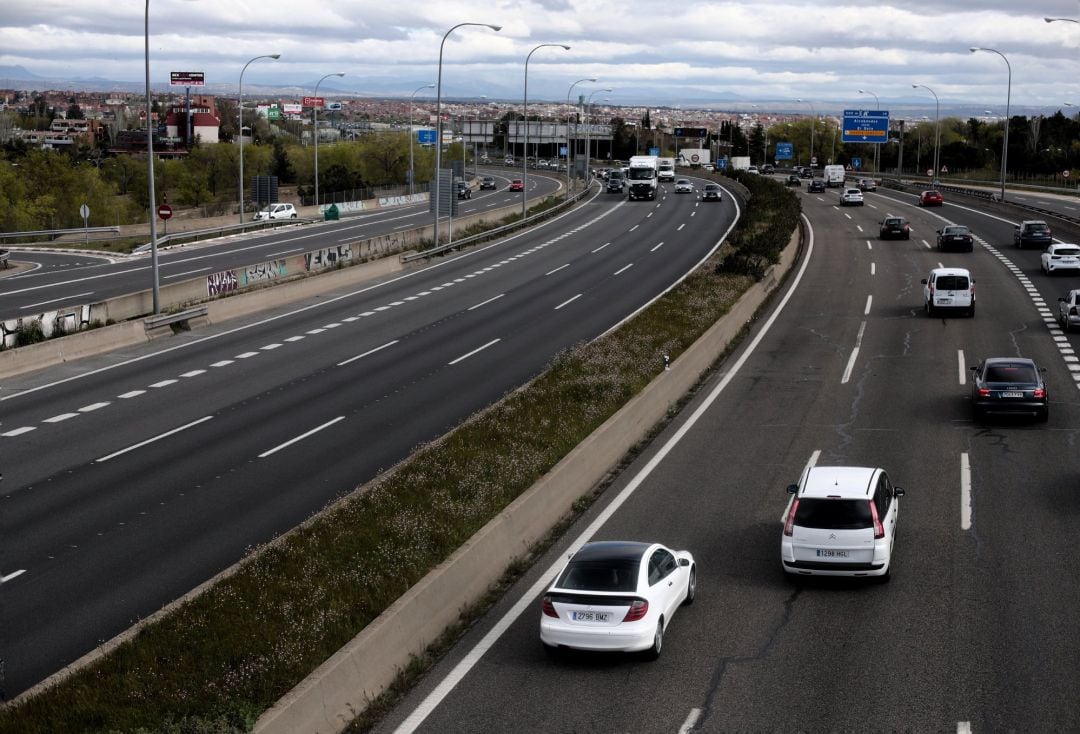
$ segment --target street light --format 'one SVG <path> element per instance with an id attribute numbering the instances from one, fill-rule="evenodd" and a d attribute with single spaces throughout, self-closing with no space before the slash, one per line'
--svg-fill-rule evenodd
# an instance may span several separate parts
<path id="1" fill-rule="evenodd" d="M 524 77 L 524 122 L 525 126 L 524 143 L 523 170 L 522 217 L 523 221 L 527 216 L 528 172 L 528 145 L 529 131 L 527 81 L 528 77 L 528 67 L 529 61 L 533 53 L 541 48 L 548 47 L 558 47 L 566 50 L 570 50 L 570 46 L 562 44 L 546 43 L 535 46 L 526 57 Z"/>
<path id="2" fill-rule="evenodd" d="M 410 162 L 409 175 L 409 187 L 410 195 L 414 194 L 414 182 L 415 174 L 414 163 L 413 140 L 415 136 L 415 132 L 413 128 L 414 99 L 416 94 L 423 89 L 435 88 L 435 84 L 427 84 L 416 89 L 410 97 L 409 137 Z"/>
<path id="3" fill-rule="evenodd" d="M 816 125 L 816 112 L 812 104 L 807 99 L 806 101 L 800 98 L 795 101 L 802 103 L 804 102 L 810 106 L 812 113 L 811 147 L 810 152 L 810 166 L 813 167 L 814 163 L 814 144 Z"/>
<path id="4" fill-rule="evenodd" d="M 926 85 L 916 84 L 912 84 L 912 88 L 923 88 L 930 92 L 935 97 L 935 142 L 933 172 L 935 177 L 939 175 L 939 155 L 940 133 L 939 121 L 940 117 L 940 106 L 938 97 L 934 91 Z"/>
<path id="5" fill-rule="evenodd" d="M 469 136 L 474 144 L 474 176 L 478 176 L 478 169 L 477 142 L 474 135 L 472 123 L 470 126 Z M 465 144 L 464 125 L 466 118 L 463 114 L 462 123 L 462 145 L 463 167 L 463 177 L 465 174 Z M 481 123 L 481 131 L 480 136 L 485 138 L 486 144 L 486 136 L 484 133 L 484 125 L 480 118 L 481 111 L 478 108 L 477 113 L 476 121 Z M 486 95 L 480 95 L 476 98 L 483 101 L 488 99 Z"/>
<path id="6" fill-rule="evenodd" d="M 144 20 L 146 114 L 148 132 L 147 142 L 148 164 L 148 190 L 150 213 L 150 222 L 152 273 L 152 302 L 154 315 L 160 313 L 159 280 L 156 221 L 156 203 L 153 144 L 153 130 L 151 112 L 152 108 L 151 97 L 149 57 L 149 0 L 146 0 Z"/>
<path id="7" fill-rule="evenodd" d="M 435 246 L 439 245 L 439 236 L 440 180 L 439 176 L 441 165 L 441 151 L 442 147 L 441 138 L 442 129 L 441 118 L 441 77 L 443 50 L 446 39 L 457 28 L 468 26 L 480 26 L 489 28 L 497 32 L 501 30 L 501 26 L 484 23 L 467 22 L 458 24 L 449 29 L 443 36 L 440 47 L 436 88 L 437 93 L 436 138 L 435 186 L 433 233 Z"/>
<path id="8" fill-rule="evenodd" d="M 1080 20 L 1069 18 L 1056 18 L 1044 17 L 1044 21 L 1047 23 L 1057 22 L 1059 21 L 1076 23 L 1080 24 Z"/>
<path id="9" fill-rule="evenodd" d="M 879 171 L 879 156 L 880 144 L 875 144 L 875 151 L 874 170 L 875 176 Z M 862 94 L 867 94 L 874 97 L 876 106 L 876 110 L 880 111 L 880 102 L 878 96 L 872 92 L 860 89 L 857 93 Z"/>
<path id="10" fill-rule="evenodd" d="M 1005 61 L 1008 71 L 1007 102 L 1005 119 L 1004 124 L 1005 129 L 1004 133 L 1002 157 L 1001 170 L 1001 181 L 1000 200 L 1005 202 L 1005 186 L 1007 170 L 1007 160 L 1010 120 L 1011 86 L 1011 65 L 1004 54 L 994 49 L 985 47 L 970 47 L 970 51 L 973 53 L 980 51 L 990 52 L 998 55 Z"/>
<path id="11" fill-rule="evenodd" d="M 257 56 L 249 60 L 242 69 L 239 79 L 238 92 L 239 124 L 238 128 L 240 143 L 239 170 L 239 194 L 240 198 L 239 207 L 240 210 L 239 215 L 241 225 L 244 221 L 244 184 L 243 161 L 243 142 L 244 138 L 242 130 L 242 113 L 243 109 L 242 96 L 242 83 L 243 75 L 249 65 L 253 62 L 260 59 L 267 58 L 276 60 L 280 58 L 280 54 L 265 55 Z"/>
<path id="12" fill-rule="evenodd" d="M 567 116 L 566 138 L 567 142 L 567 192 L 566 196 L 568 200 L 570 195 L 571 171 L 571 150 L 570 127 L 570 120 L 573 108 L 570 105 L 570 96 L 574 87 L 584 82 L 596 82 L 598 78 L 585 78 L 576 81 L 569 87 L 567 95 L 567 105 L 569 109 Z"/>
<path id="13" fill-rule="evenodd" d="M 318 102 L 318 91 L 319 87 L 324 80 L 332 76 L 343 77 L 345 72 L 326 74 L 319 80 L 315 86 L 313 112 L 314 161 L 315 179 L 315 204 L 318 208 L 320 202 L 319 195 L 318 156 L 318 141 L 319 137 L 318 132 L 317 116 Z"/>
<path id="14" fill-rule="evenodd" d="M 591 184 L 590 172 L 591 148 L 591 111 L 592 97 L 598 93 L 609 93 L 614 90 L 611 88 L 595 90 L 588 95 L 585 108 L 586 131 L 585 162 L 586 182 Z"/>

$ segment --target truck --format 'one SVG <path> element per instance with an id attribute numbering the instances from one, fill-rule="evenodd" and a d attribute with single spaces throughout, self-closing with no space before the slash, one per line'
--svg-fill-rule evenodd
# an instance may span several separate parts
<path id="1" fill-rule="evenodd" d="M 843 165 L 826 165 L 824 168 L 824 176 L 827 187 L 843 187 L 846 179 L 846 173 Z"/>
<path id="2" fill-rule="evenodd" d="M 628 181 L 629 185 L 629 200 L 645 199 L 655 201 L 658 181 L 658 156 L 632 156 L 629 161 Z"/>
<path id="3" fill-rule="evenodd" d="M 675 177 L 675 159 L 667 157 L 660 157 L 657 159 L 658 173 L 658 181 L 674 181 Z"/>
<path id="4" fill-rule="evenodd" d="M 747 170 L 751 165 L 751 160 L 749 156 L 732 156 L 731 158 L 730 165 L 732 170 Z"/>
<path id="5" fill-rule="evenodd" d="M 680 165 L 689 166 L 695 168 L 706 166 L 711 164 L 711 151 L 708 149 L 693 149 L 685 148 L 679 151 L 679 159 Z"/>

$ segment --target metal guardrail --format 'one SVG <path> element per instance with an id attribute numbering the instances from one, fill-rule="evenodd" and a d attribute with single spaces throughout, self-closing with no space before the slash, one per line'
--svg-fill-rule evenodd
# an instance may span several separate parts
<path id="1" fill-rule="evenodd" d="M 9 267 L 9 260 L 10 254 L 8 250 L 0 250 L 0 262 L 5 269 Z"/>
<path id="2" fill-rule="evenodd" d="M 177 312 L 150 316 L 143 319 L 144 326 L 147 332 L 158 328 L 184 322 L 194 318 L 203 317 L 208 316 L 208 306 L 204 305 Z"/>
<path id="3" fill-rule="evenodd" d="M 108 226 L 106 227 L 96 227 L 44 230 L 21 232 L 12 232 L 0 233 L 0 239 L 32 237 L 48 236 L 52 237 L 72 234 L 95 233 L 93 234 L 109 233 L 118 234 L 120 230 L 118 226 Z"/>
<path id="4" fill-rule="evenodd" d="M 1080 225 L 1080 217 L 1075 217 L 1064 213 L 1006 199 L 1003 203 L 997 191 L 984 189 L 975 189 L 949 184 L 939 183 L 938 190 L 985 200 L 990 202 L 1008 205 L 1025 211 L 1077 225 Z M 928 188 L 926 183 L 915 181 L 907 181 L 893 177 L 882 177 L 882 183 L 899 190 L 918 189 Z"/>

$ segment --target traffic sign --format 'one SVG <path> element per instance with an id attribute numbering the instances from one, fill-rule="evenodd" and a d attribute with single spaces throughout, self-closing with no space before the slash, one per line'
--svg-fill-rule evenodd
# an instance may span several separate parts
<path id="1" fill-rule="evenodd" d="M 325 101 L 323 97 L 314 97 L 306 96 L 302 98 L 302 103 L 304 107 L 323 107 Z"/>
<path id="2" fill-rule="evenodd" d="M 933 170 L 932 168 L 928 168 L 926 171 L 926 175 L 928 176 L 932 176 L 933 174 Z"/>
<path id="3" fill-rule="evenodd" d="M 889 112 L 885 110 L 844 110 L 844 116 L 842 130 L 842 143 L 875 143 L 879 144 L 887 142 L 889 126 Z"/>
<path id="4" fill-rule="evenodd" d="M 167 204 L 160 204 L 157 209 L 157 216 L 163 220 L 167 220 L 172 217 L 173 212 L 172 207 Z"/>
<path id="5" fill-rule="evenodd" d="M 1062 171 L 1062 176 L 1065 178 L 1069 178 L 1070 174 L 1070 172 L 1069 170 L 1066 170 Z"/>
<path id="6" fill-rule="evenodd" d="M 436 130 L 432 129 L 421 129 L 416 131 L 417 133 L 417 142 L 421 144 L 434 144 L 436 141 Z"/>
<path id="7" fill-rule="evenodd" d="M 90 213 L 90 209 L 86 204 L 82 204 L 79 210 L 81 218 L 84 220 L 88 219 Z"/>
<path id="8" fill-rule="evenodd" d="M 861 157 L 853 157 L 850 162 L 851 168 L 859 171 L 862 167 L 862 161 Z"/>
<path id="9" fill-rule="evenodd" d="M 722 170 L 726 169 L 728 160 L 726 157 L 722 157 L 717 160 L 716 164 L 716 168 Z"/>
<path id="10" fill-rule="evenodd" d="M 789 160 L 793 159 L 793 143 L 789 142 L 778 142 L 776 145 L 776 149 L 774 158 L 777 160 Z"/>
<path id="11" fill-rule="evenodd" d="M 702 138 L 706 137 L 708 132 L 706 128 L 675 127 L 673 131 L 674 137 L 681 138 Z"/>

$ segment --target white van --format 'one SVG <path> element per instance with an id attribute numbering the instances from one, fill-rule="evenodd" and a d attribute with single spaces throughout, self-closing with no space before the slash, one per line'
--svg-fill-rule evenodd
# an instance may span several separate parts
<path id="1" fill-rule="evenodd" d="M 973 316 L 975 307 L 974 281 L 967 269 L 961 268 L 936 268 L 931 270 L 929 276 L 921 281 L 924 287 L 924 306 L 927 316 L 933 317 L 938 314 L 939 309 L 954 310 L 963 310 L 967 316 Z"/>
<path id="2" fill-rule="evenodd" d="M 846 173 L 843 165 L 826 165 L 824 168 L 824 178 L 828 187 L 841 187 L 845 184 Z"/>

